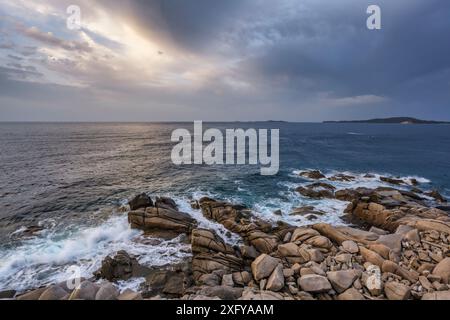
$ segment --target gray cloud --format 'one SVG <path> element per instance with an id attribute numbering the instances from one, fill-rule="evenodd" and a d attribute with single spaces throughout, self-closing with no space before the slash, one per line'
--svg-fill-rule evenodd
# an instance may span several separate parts
<path id="1" fill-rule="evenodd" d="M 366 27 L 366 8 L 374 1 L 364 0 L 277 0 L 231 0 L 227 1 L 193 0 L 189 1 L 179 0 L 99 0 L 94 3 L 110 14 L 126 17 L 128 22 L 156 44 L 165 57 L 176 51 L 176 58 L 195 57 L 195 61 L 215 62 L 213 69 L 201 86 L 187 91 L 179 88 L 176 73 L 190 73 L 190 68 L 173 67 L 167 74 L 173 81 L 161 87 L 160 78 L 165 79 L 160 73 L 142 83 L 131 81 L 124 74 L 116 73 L 109 62 L 80 68 L 76 58 L 44 61 L 41 65 L 58 74 L 67 74 L 90 86 L 89 90 L 82 88 L 17 82 L 19 72 L 34 71 L 11 65 L 2 69 L 4 85 L 16 86 L 30 91 L 29 100 L 8 102 L 24 108 L 31 101 L 48 108 L 59 99 L 58 90 L 76 101 L 79 94 L 95 115 L 76 112 L 77 119 L 116 120 L 189 120 L 193 119 L 216 120 L 252 120 L 279 119 L 309 121 L 389 116 L 412 116 L 450 120 L 450 18 L 450 2 L 445 0 L 379 0 L 375 2 L 382 8 L 382 31 L 369 31 Z M 90 54 L 95 62 L 97 57 L 93 48 L 82 42 L 65 40 L 36 28 L 22 27 L 20 33 L 44 45 L 52 46 L 81 54 Z M 75 112 L 61 106 L 51 116 L 60 118 L 75 117 Z M 100 41 L 120 53 L 122 49 L 116 42 L 105 38 Z M 22 56 L 35 55 L 37 48 L 22 49 L 14 48 Z M 75 102 L 62 98 L 60 104 L 75 106 Z M 33 77 L 29 74 L 21 78 Z"/>
<path id="2" fill-rule="evenodd" d="M 20 24 L 17 28 L 19 32 L 26 36 L 39 42 L 43 44 L 61 48 L 65 50 L 72 51 L 81 52 L 91 52 L 92 50 L 88 43 L 76 41 L 70 41 L 61 39 L 55 36 L 49 32 L 44 32 L 40 30 L 36 27 L 32 27 L 28 28 L 21 25 Z"/>

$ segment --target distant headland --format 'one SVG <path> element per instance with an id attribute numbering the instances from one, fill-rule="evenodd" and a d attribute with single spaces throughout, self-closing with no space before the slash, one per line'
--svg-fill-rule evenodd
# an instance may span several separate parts
<path id="1" fill-rule="evenodd" d="M 450 122 L 446 121 L 438 121 L 422 120 L 410 117 L 392 117 L 390 118 L 381 118 L 365 120 L 356 120 L 348 121 L 350 120 L 338 121 L 324 121 L 324 123 L 355 123 L 388 124 L 450 124 Z"/>

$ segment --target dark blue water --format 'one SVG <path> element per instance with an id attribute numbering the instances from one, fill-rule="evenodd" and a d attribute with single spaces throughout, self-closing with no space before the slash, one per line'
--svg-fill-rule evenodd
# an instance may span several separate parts
<path id="1" fill-rule="evenodd" d="M 172 131 L 178 128 L 192 129 L 193 123 L 152 124 L 144 123 L 60 124 L 40 123 L 14 124 L 0 123 L 0 237 L 2 244 L 0 255 L 0 276 L 11 277 L 11 271 L 23 270 L 25 265 L 38 262 L 27 260 L 29 250 L 47 250 L 49 260 L 58 265 L 59 250 L 67 249 L 66 237 L 71 237 L 84 228 L 91 228 L 108 222 L 114 214 L 111 209 L 116 207 L 134 194 L 141 192 L 171 195 L 180 201 L 206 194 L 241 202 L 265 214 L 280 208 L 286 211 L 307 201 L 291 191 L 295 186 L 305 182 L 294 172 L 304 169 L 320 169 L 326 173 L 349 172 L 356 174 L 372 173 L 403 177 L 421 177 L 425 189 L 436 188 L 446 195 L 450 195 L 450 125 L 310 124 L 303 124 L 270 122 L 266 123 L 214 123 L 203 126 L 222 129 L 233 128 L 280 128 L 280 173 L 275 176 L 260 176 L 260 166 L 176 166 L 170 161 L 171 150 L 174 145 L 170 140 Z M 39 224 L 52 232 L 41 235 L 47 241 L 19 242 L 11 235 L 22 227 Z M 331 213 L 338 211 L 339 205 L 331 203 L 315 203 L 319 206 L 327 206 Z M 62 260 L 61 264 L 78 259 L 77 248 L 73 254 Z M 376 181 L 358 181 L 349 187 L 360 185 L 376 185 Z M 14 251 L 23 254 L 22 260 L 14 258 Z M 47 263 L 44 257 L 39 263 Z"/>

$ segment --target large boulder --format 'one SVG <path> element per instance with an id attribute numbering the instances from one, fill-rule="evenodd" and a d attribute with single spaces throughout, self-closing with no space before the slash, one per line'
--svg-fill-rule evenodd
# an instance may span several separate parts
<path id="1" fill-rule="evenodd" d="M 410 295 L 411 291 L 409 287 L 401 283 L 395 282 L 389 282 L 385 284 L 384 289 L 386 297 L 390 300 L 406 300 L 410 298 Z"/>
<path id="2" fill-rule="evenodd" d="M 132 211 L 137 210 L 143 208 L 153 207 L 153 202 L 149 196 L 147 194 L 143 193 L 141 194 L 136 196 L 128 202 L 131 209 Z"/>
<path id="3" fill-rule="evenodd" d="M 95 300 L 117 300 L 117 299 L 119 295 L 119 290 L 111 283 L 109 282 L 105 282 L 101 284 L 99 289 L 97 293 L 96 292 Z"/>
<path id="4" fill-rule="evenodd" d="M 178 207 L 175 201 L 172 199 L 168 197 L 157 197 L 155 201 L 154 206 L 158 208 L 162 208 L 171 210 L 178 211 Z"/>
<path id="5" fill-rule="evenodd" d="M 272 273 L 267 282 L 266 289 L 266 290 L 275 291 L 280 291 L 284 286 L 284 282 L 283 265 L 279 264 Z"/>
<path id="6" fill-rule="evenodd" d="M 446 284 L 450 284 L 450 257 L 448 257 L 444 259 L 437 264 L 432 273 L 437 276 L 441 277 L 443 283 L 444 282 Z"/>
<path id="7" fill-rule="evenodd" d="M 213 280 L 210 278 L 215 278 L 214 283 L 220 283 L 221 277 L 216 274 L 220 273 L 223 275 L 241 271 L 243 267 L 243 262 L 240 258 L 235 255 L 229 254 L 220 253 L 203 253 L 195 254 L 192 261 L 192 268 L 193 274 L 195 281 L 202 283 L 207 275 L 208 280 Z M 208 275 L 213 274 L 212 277 Z"/>
<path id="8" fill-rule="evenodd" d="M 246 239 L 260 252 L 267 253 L 271 253 L 277 246 L 279 242 L 279 240 L 276 236 L 268 234 L 258 230 L 254 230 L 256 231 L 251 231 L 246 234 Z"/>
<path id="9" fill-rule="evenodd" d="M 309 275 L 304 275 L 299 278 L 298 283 L 302 290 L 312 293 L 321 293 L 331 291 L 332 287 L 329 281 L 326 277 L 318 275 L 312 274 L 307 274 Z"/>
<path id="10" fill-rule="evenodd" d="M 181 271 L 163 270 L 154 270 L 146 277 L 145 288 L 145 297 L 151 297 L 163 294 L 174 298 L 178 298 L 182 297 L 185 293 L 187 289 L 192 283 L 192 279 L 188 275 Z"/>
<path id="11" fill-rule="evenodd" d="M 16 299 L 19 300 L 39 300 L 39 299 L 43 292 L 47 290 L 47 288 L 41 288 L 34 290 L 30 291 L 18 296 Z"/>
<path id="12" fill-rule="evenodd" d="M 342 270 L 340 271 L 336 271 L 328 272 L 327 275 L 328 279 L 331 283 L 334 289 L 339 293 L 341 293 L 345 291 L 352 286 L 354 282 L 358 277 L 359 273 L 355 270 Z"/>
<path id="13" fill-rule="evenodd" d="M 315 184 L 309 185 L 305 187 L 302 186 L 297 188 L 296 191 L 302 195 L 309 198 L 315 199 L 319 199 L 328 198 L 330 199 L 335 197 L 334 191 L 334 187 L 331 187 L 333 186 L 321 183 L 319 184 Z"/>
<path id="14" fill-rule="evenodd" d="M 246 241 L 262 253 L 270 253 L 274 251 L 280 241 L 280 238 L 270 224 L 252 215 L 251 211 L 240 205 L 235 205 L 225 202 L 217 201 L 210 198 L 204 197 L 199 202 L 203 215 L 207 218 L 215 221 L 221 224 L 227 229 L 234 233 L 241 235 Z"/>
<path id="15" fill-rule="evenodd" d="M 191 241 L 192 247 L 192 251 L 195 253 L 218 252 L 221 252 L 225 254 L 234 254 L 234 249 L 230 246 L 225 243 L 215 232 L 209 230 L 203 229 L 194 229 L 192 232 Z"/>
<path id="16" fill-rule="evenodd" d="M 289 262 L 293 264 L 296 263 L 304 263 L 308 261 L 309 261 L 310 257 L 309 253 L 304 249 L 299 247 L 294 243 L 290 242 L 290 243 L 283 244 L 278 246 L 278 250 L 277 251 L 280 256 L 286 258 Z"/>
<path id="17" fill-rule="evenodd" d="M 113 257 L 107 256 L 102 262 L 100 269 L 95 272 L 96 277 L 106 279 L 110 281 L 125 280 L 135 277 L 142 277 L 146 275 L 151 270 L 140 265 L 135 257 L 131 256 L 125 251 L 120 251 Z"/>
<path id="18" fill-rule="evenodd" d="M 72 293 L 69 298 L 69 300 L 95 300 L 96 295 L 100 288 L 98 285 L 89 281 L 85 281 L 80 284 L 79 288 L 75 289 Z"/>
<path id="19" fill-rule="evenodd" d="M 265 278 L 269 277 L 278 265 L 280 261 L 277 259 L 270 256 L 266 254 L 261 254 L 251 265 L 251 267 L 254 278 L 258 281 Z"/>
<path id="20" fill-rule="evenodd" d="M 148 232 L 173 234 L 175 236 L 179 234 L 185 233 L 189 234 L 196 226 L 196 221 L 189 214 L 172 210 L 172 209 L 150 207 L 144 210 L 132 211 L 128 213 L 128 220 L 132 227 L 144 230 Z"/>
<path id="21" fill-rule="evenodd" d="M 299 173 L 300 176 L 303 177 L 310 179 L 317 180 L 321 179 L 326 178 L 326 176 L 318 170 L 311 170 L 309 171 L 304 171 Z"/>
<path id="22" fill-rule="evenodd" d="M 347 300 L 351 301 L 360 300 L 365 300 L 364 296 L 357 290 L 355 288 L 351 288 L 347 290 L 339 295 L 338 295 L 337 299 L 340 300 Z"/>
<path id="23" fill-rule="evenodd" d="M 53 285 L 49 287 L 40 295 L 39 300 L 60 300 L 67 296 L 68 294 L 68 292 L 64 290 L 64 289 L 57 285 Z"/>

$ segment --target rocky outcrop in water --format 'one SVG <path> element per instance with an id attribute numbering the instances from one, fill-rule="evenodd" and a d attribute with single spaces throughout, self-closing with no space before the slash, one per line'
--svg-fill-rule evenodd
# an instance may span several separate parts
<path id="1" fill-rule="evenodd" d="M 128 220 L 132 227 L 143 230 L 149 233 L 166 237 L 175 236 L 183 233 L 188 234 L 195 228 L 197 224 L 195 220 L 186 213 L 180 212 L 166 206 L 165 208 L 151 207 L 134 211 L 128 212 Z"/>

